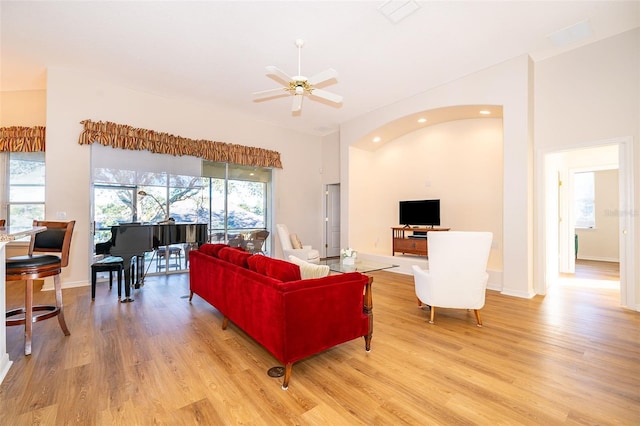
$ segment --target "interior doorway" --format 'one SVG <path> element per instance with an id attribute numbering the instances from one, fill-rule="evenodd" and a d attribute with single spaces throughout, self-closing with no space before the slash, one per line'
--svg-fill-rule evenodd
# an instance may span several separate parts
<path id="1" fill-rule="evenodd" d="M 325 191 L 325 250 L 324 257 L 326 258 L 340 256 L 340 236 L 341 232 L 340 219 L 340 184 L 327 184 Z"/>
<path id="2" fill-rule="evenodd" d="M 631 212 L 632 206 L 633 159 L 631 138 L 620 138 L 615 140 L 601 141 L 590 143 L 564 150 L 544 153 L 542 175 L 545 182 L 540 185 L 542 189 L 539 215 L 542 221 L 540 239 L 545 242 L 540 246 L 543 261 L 542 270 L 537 281 L 536 290 L 538 294 L 546 294 L 549 287 L 557 283 L 569 273 L 575 273 L 575 230 L 573 226 L 573 216 L 569 193 L 570 189 L 569 184 L 571 171 L 581 167 L 606 168 L 617 168 L 619 172 L 618 187 L 613 189 L 618 191 L 618 206 L 609 206 L 610 214 L 618 215 L 619 259 L 619 285 L 621 305 L 635 310 L 635 288 L 634 281 L 635 267 L 633 263 L 634 235 L 632 215 L 624 212 Z"/>

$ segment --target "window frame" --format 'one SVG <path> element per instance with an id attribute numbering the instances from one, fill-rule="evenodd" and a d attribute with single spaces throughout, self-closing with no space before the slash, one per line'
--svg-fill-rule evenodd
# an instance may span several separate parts
<path id="1" fill-rule="evenodd" d="M 5 185 L 3 197 L 6 201 L 5 215 L 6 217 L 6 226 L 31 226 L 31 220 L 35 219 L 40 220 L 44 220 L 46 216 L 46 161 L 44 152 L 40 151 L 34 152 L 5 152 L 3 164 L 4 164 Z M 36 182 L 28 182 L 12 183 L 12 171 L 11 162 L 13 156 L 28 157 L 39 157 L 31 160 L 42 164 L 42 175 L 38 177 Z M 41 209 L 41 215 L 37 215 L 30 217 L 29 223 L 16 224 L 11 214 L 12 206 L 31 206 Z M 42 200 L 24 200 L 16 201 L 12 200 L 12 188 L 23 187 L 42 188 Z"/>
<path id="2" fill-rule="evenodd" d="M 573 172 L 573 206 L 574 210 L 573 225 L 575 229 L 596 229 L 596 213 L 595 174 L 595 170 L 582 170 Z M 585 187 L 581 192 L 585 195 L 578 199 L 579 183 L 578 175 L 590 176 L 590 188 L 586 188 L 590 191 L 590 194 L 586 194 Z M 584 207 L 589 207 L 589 203 L 591 208 L 590 214 L 586 215 L 579 214 L 580 211 L 584 211 Z"/>

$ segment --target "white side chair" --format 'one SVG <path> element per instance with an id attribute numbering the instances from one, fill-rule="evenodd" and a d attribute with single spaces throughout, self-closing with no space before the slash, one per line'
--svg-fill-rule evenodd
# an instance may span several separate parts
<path id="1" fill-rule="evenodd" d="M 277 224 L 276 227 L 281 246 L 283 251 L 284 259 L 289 259 L 289 256 L 294 256 L 307 262 L 318 264 L 320 260 L 320 255 L 318 250 L 313 249 L 311 245 L 304 245 L 300 248 L 294 248 L 291 241 L 291 235 L 286 225 L 282 224 Z"/>
<path id="2" fill-rule="evenodd" d="M 485 304 L 485 297 L 488 275 L 486 269 L 492 241 L 492 232 L 473 232 L 449 231 L 447 232 L 428 232 L 427 236 L 429 264 L 429 270 L 426 271 L 415 265 L 412 266 L 414 276 L 415 290 L 419 307 L 424 303 L 430 307 L 430 323 L 434 324 L 435 307 L 445 308 L 473 309 L 477 320 L 477 325 L 481 327 L 482 323 L 479 311 Z"/>

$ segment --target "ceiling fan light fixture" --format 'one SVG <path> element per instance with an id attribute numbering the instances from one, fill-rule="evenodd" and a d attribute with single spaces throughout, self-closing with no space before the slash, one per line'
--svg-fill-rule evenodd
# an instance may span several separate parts
<path id="1" fill-rule="evenodd" d="M 342 96 L 336 94 L 325 90 L 316 88 L 315 86 L 322 83 L 329 84 L 337 78 L 337 73 L 332 67 L 309 78 L 301 74 L 301 49 L 304 44 L 303 39 L 297 39 L 296 44 L 298 51 L 298 73 L 292 77 L 275 66 L 266 66 L 267 75 L 274 77 L 282 82 L 283 86 L 283 90 L 293 96 L 292 112 L 300 112 L 302 105 L 302 98 L 306 95 L 312 95 L 311 99 L 315 98 L 325 100 L 335 104 L 342 104 Z M 253 93 L 254 101 L 265 100 L 272 97 L 275 97 L 282 93 L 277 89 L 270 89 Z"/>

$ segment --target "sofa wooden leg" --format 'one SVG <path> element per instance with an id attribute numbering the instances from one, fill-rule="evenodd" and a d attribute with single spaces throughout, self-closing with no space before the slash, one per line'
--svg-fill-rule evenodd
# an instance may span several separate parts
<path id="1" fill-rule="evenodd" d="M 223 318 L 222 325 L 222 329 L 225 330 L 227 329 L 228 325 L 228 321 L 229 321 L 227 317 L 226 316 Z"/>
<path id="2" fill-rule="evenodd" d="M 418 305 L 418 307 L 422 308 L 420 307 L 422 307 L 422 303 L 420 299 L 416 297 Z"/>
<path id="3" fill-rule="evenodd" d="M 474 311 L 477 322 L 477 326 L 480 327 L 482 327 L 482 322 L 479 310 L 475 309 Z"/>
<path id="4" fill-rule="evenodd" d="M 434 324 L 435 312 L 435 308 L 434 306 L 430 306 L 430 318 L 429 322 L 430 324 Z"/>
<path id="5" fill-rule="evenodd" d="M 289 381 L 291 376 L 292 368 L 292 363 L 289 363 L 285 365 L 285 371 L 282 388 L 283 390 L 287 390 L 288 388 Z"/>
<path id="6" fill-rule="evenodd" d="M 188 297 L 189 302 L 191 302 L 194 294 L 193 291 L 190 291 L 189 298 Z"/>
<path id="7" fill-rule="evenodd" d="M 370 333 L 364 336 L 363 335 L 365 342 L 365 348 L 366 352 L 370 352 L 371 350 L 371 346 L 372 334 Z"/>

